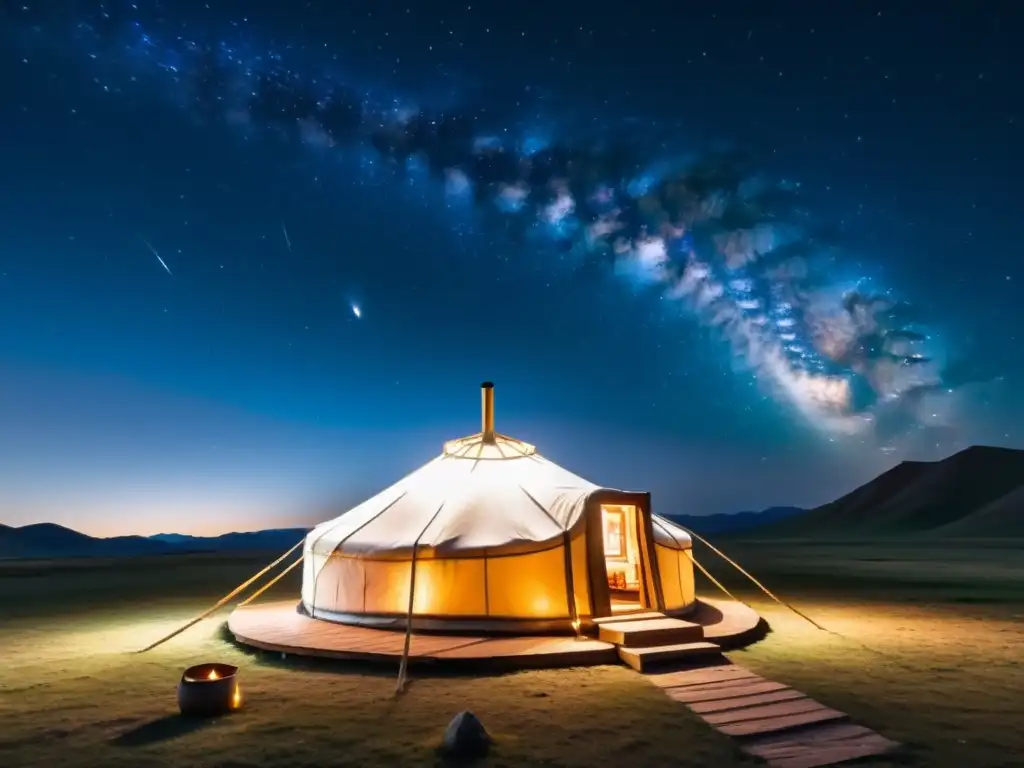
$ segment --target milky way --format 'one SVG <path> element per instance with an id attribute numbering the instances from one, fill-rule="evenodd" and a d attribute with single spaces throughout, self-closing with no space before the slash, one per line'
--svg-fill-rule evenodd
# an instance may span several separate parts
<path id="1" fill-rule="evenodd" d="M 317 66 L 300 47 L 268 46 L 240 20 L 218 31 L 173 20 L 150 9 L 145 20 L 99 10 L 76 21 L 72 47 L 95 71 L 95 85 L 116 95 L 145 91 L 206 121 L 222 121 L 243 131 L 263 131 L 285 141 L 341 153 L 371 150 L 398 175 L 425 171 L 447 195 L 472 201 L 482 216 L 503 219 L 506 231 L 545 244 L 539 255 L 556 254 L 607 263 L 624 280 L 646 286 L 708 328 L 730 349 L 738 367 L 754 373 L 766 391 L 824 432 L 869 436 L 885 447 L 912 429 L 944 425 L 950 384 L 944 382 L 937 343 L 908 305 L 891 290 L 842 273 L 843 253 L 836 239 L 810 225 L 799 182 L 768 180 L 734 153 L 710 153 L 675 162 L 606 136 L 540 135 L 516 125 L 496 125 L 479 110 L 432 108 L 365 90 L 330 72 L 330 55 Z M 52 30 L 26 31 L 27 44 L 45 44 Z"/>

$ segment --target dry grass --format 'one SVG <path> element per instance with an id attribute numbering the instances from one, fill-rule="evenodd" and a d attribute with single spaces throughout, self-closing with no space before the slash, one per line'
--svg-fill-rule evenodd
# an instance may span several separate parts
<path id="1" fill-rule="evenodd" d="M 435 765 L 435 750 L 446 722 L 462 708 L 475 711 L 498 741 L 488 765 L 594 766 L 600 764 L 707 766 L 754 765 L 735 746 L 625 667 L 528 672 L 489 678 L 416 676 L 404 697 L 394 699 L 395 670 L 370 671 L 336 664 L 297 664 L 248 653 L 224 640 L 221 614 L 147 655 L 130 655 L 216 598 L 259 566 L 255 560 L 194 557 L 116 563 L 9 565 L 0 568 L 0 644 L 0 766 L 210 766 Z M 886 575 L 897 588 L 885 603 L 869 588 L 870 602 L 859 601 L 858 573 L 870 587 L 877 575 L 870 566 L 858 571 L 856 555 L 818 557 L 808 549 L 806 589 L 799 590 L 788 556 L 768 547 L 744 549 L 743 561 L 771 584 L 774 578 L 802 608 L 845 639 L 815 630 L 784 610 L 759 604 L 776 631 L 761 643 L 731 657 L 761 674 L 794 686 L 908 746 L 893 758 L 870 765 L 977 766 L 1018 765 L 1024 746 L 1019 724 L 1024 714 L 1024 674 L 1017 659 L 1024 644 L 1024 564 L 998 569 L 999 588 L 964 575 L 959 584 L 976 602 L 954 603 L 960 592 L 928 605 L 912 602 L 914 593 L 934 595 L 935 585 L 917 571 L 913 580 Z M 182 667 L 212 658 L 240 665 L 246 708 L 236 715 L 202 725 L 175 718 L 175 686 Z M 812 586 L 826 583 L 830 562 L 843 583 L 827 600 Z M 975 554 L 987 574 L 994 568 L 991 551 Z M 1002 597 L 1016 578 L 1018 603 Z M 987 587 L 998 602 L 978 603 Z"/>
<path id="2" fill-rule="evenodd" d="M 1019 724 L 1024 716 L 1024 700 L 1018 692 L 1024 688 L 1024 616 L 1019 606 L 1007 612 L 971 606 L 923 606 L 849 602 L 844 604 L 802 601 L 799 607 L 841 638 L 815 629 L 778 606 L 756 605 L 774 628 L 770 640 L 731 654 L 733 660 L 764 676 L 792 686 L 907 746 L 896 761 L 874 761 L 871 765 L 908 764 L 931 766 L 1019 766 L 1024 746 Z"/>

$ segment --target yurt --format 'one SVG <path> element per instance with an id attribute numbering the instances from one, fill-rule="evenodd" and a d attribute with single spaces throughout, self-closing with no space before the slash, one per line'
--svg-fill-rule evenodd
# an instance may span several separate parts
<path id="1" fill-rule="evenodd" d="M 598 486 L 543 458 L 533 446 L 494 431 L 494 389 L 491 383 L 482 384 L 482 428 L 479 434 L 447 442 L 439 456 L 355 508 L 312 529 L 304 543 L 301 610 L 314 619 L 370 627 L 452 632 L 550 633 L 588 627 L 594 619 L 632 611 L 657 611 L 670 615 L 684 615 L 696 605 L 690 535 L 652 512 L 650 493 L 621 491 Z"/>

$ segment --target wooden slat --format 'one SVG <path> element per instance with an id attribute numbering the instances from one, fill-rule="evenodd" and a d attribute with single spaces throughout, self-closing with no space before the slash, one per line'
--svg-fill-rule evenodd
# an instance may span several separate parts
<path id="1" fill-rule="evenodd" d="M 729 663 L 728 664 L 673 671 L 669 671 L 647 675 L 648 679 L 657 686 L 662 688 L 692 686 L 733 679 L 758 677 L 753 673 L 736 665 Z"/>
<path id="2" fill-rule="evenodd" d="M 763 737 L 752 742 L 745 747 L 746 752 L 768 761 L 779 768 L 813 768 L 880 754 L 893 750 L 898 744 L 865 727 L 852 723 L 840 723 L 822 726 L 805 731 Z"/>
<path id="3" fill-rule="evenodd" d="M 844 713 L 819 705 L 818 709 L 806 712 L 778 717 L 771 717 L 758 720 L 750 720 L 741 722 L 725 724 L 717 727 L 721 732 L 734 737 L 745 737 L 776 733 L 818 723 L 842 720 L 847 717 Z"/>
<path id="4" fill-rule="evenodd" d="M 687 702 L 687 706 L 697 714 L 704 715 L 717 712 L 721 712 L 769 703 L 804 698 L 804 694 L 791 688 L 783 687 L 782 688 L 762 693 L 749 694 L 744 696 L 704 701 Z"/>
<path id="5" fill-rule="evenodd" d="M 652 619 L 667 618 L 664 613 L 656 612 L 637 612 L 635 613 L 626 613 L 605 617 L 601 617 L 594 619 L 594 624 L 600 626 L 603 624 L 645 620 Z"/>
<path id="6" fill-rule="evenodd" d="M 716 692 L 721 692 L 726 696 L 731 689 L 741 689 L 746 686 L 756 685 L 762 683 L 771 682 L 762 677 L 752 674 L 740 677 L 732 677 L 688 685 L 681 685 L 659 686 L 668 689 L 676 690 L 685 696 L 689 693 Z"/>
<path id="7" fill-rule="evenodd" d="M 854 740 L 863 738 L 867 735 L 876 733 L 861 725 L 848 721 L 846 722 L 833 723 L 804 731 L 781 733 L 762 736 L 748 743 L 760 749 L 765 749 L 776 746 L 789 746 L 795 743 L 805 744 L 814 746 L 846 740 Z"/>
<path id="8" fill-rule="evenodd" d="M 693 689 L 681 688 L 673 688 L 665 689 L 665 693 L 674 700 L 688 705 L 699 702 L 719 701 L 736 699 L 742 697 L 785 690 L 786 685 L 758 678 L 754 682 L 741 686 Z"/>
<path id="9" fill-rule="evenodd" d="M 701 714 L 706 722 L 716 726 L 755 721 L 819 711 L 828 709 L 816 701 L 805 697 L 779 702 L 772 702 L 761 705 L 710 713 Z"/>

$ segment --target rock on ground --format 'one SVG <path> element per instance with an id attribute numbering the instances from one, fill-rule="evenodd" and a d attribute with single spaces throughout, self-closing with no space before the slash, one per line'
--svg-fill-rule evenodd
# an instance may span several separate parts
<path id="1" fill-rule="evenodd" d="M 462 711 L 449 724 L 446 729 L 442 745 L 443 752 L 449 756 L 463 759 L 479 757 L 486 755 L 491 744 L 491 738 L 478 718 L 471 711 Z"/>

